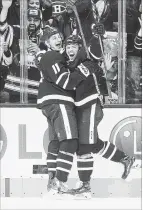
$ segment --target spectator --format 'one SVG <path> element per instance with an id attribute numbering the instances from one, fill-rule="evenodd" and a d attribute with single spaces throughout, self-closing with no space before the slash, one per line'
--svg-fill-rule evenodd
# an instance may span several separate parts
<path id="1" fill-rule="evenodd" d="M 13 25 L 11 25 L 13 29 L 13 42 L 11 48 L 12 53 L 13 55 L 13 59 L 12 63 L 9 67 L 9 73 L 6 80 L 5 89 L 9 94 L 9 102 L 13 103 L 15 102 L 19 103 L 20 101 L 20 84 L 18 88 L 17 87 L 17 83 L 14 81 L 17 81 L 17 76 L 20 75 L 20 50 L 19 46 L 20 34 L 20 0 L 14 0 L 12 3 L 12 5 L 9 10 L 8 17 L 8 22 Z M 18 83 L 20 83 L 20 79 L 18 76 L 19 80 Z"/>
<path id="2" fill-rule="evenodd" d="M 40 51 L 39 43 L 40 45 L 40 38 L 43 33 L 43 32 L 41 28 L 41 24 L 42 20 L 41 19 L 41 15 L 40 10 L 34 9 L 28 9 L 28 38 L 27 45 L 28 43 L 27 50 L 27 59 L 28 77 L 28 98 L 29 102 L 34 103 L 36 103 L 38 90 L 37 92 L 37 90 L 39 86 L 39 82 L 41 77 L 38 69 L 35 62 L 35 58 L 36 54 Z"/>
<path id="3" fill-rule="evenodd" d="M 0 15 L 0 102 L 6 102 L 8 99 L 8 94 L 5 92 L 4 91 L 5 82 L 7 75 L 9 71 L 9 66 L 12 62 L 12 53 L 10 49 L 11 46 L 13 41 L 13 30 L 11 26 L 9 24 L 8 26 L 7 19 L 8 9 L 9 9 L 12 3 L 12 0 L 2 0 L 2 7 Z"/>
<path id="4" fill-rule="evenodd" d="M 38 0 L 28 0 L 28 8 L 33 8 L 42 10 L 41 11 L 42 19 L 43 23 L 46 23 L 47 20 L 51 19 L 52 15 L 52 1 L 50 0 L 40 0 L 42 1 Z"/>
<path id="5" fill-rule="evenodd" d="M 72 0 L 72 1 L 75 5 L 77 9 L 81 24 L 82 28 L 87 44 L 89 44 L 90 40 L 92 36 L 91 26 L 95 21 L 94 16 L 93 18 L 92 6 L 91 1 L 87 0 L 81 0 L 75 1 L 77 0 Z M 62 13 L 62 14 L 59 19 L 56 17 L 58 23 L 58 27 L 63 34 L 64 34 L 64 38 L 68 37 L 71 33 L 72 34 L 75 29 L 77 29 L 78 33 L 80 33 L 76 17 L 71 6 L 67 1 L 66 4 L 66 12 Z M 107 1 L 99 0 L 94 0 L 94 4 L 95 4 L 100 15 L 100 22 L 104 24 L 106 30 L 113 30 L 113 20 L 109 2 L 108 0 Z M 55 24 L 54 27 L 56 27 Z"/>
<path id="6" fill-rule="evenodd" d="M 142 39 L 141 20 L 141 1 L 139 0 L 137 1 L 135 1 L 135 4 L 133 1 L 129 2 L 131 1 L 128 2 L 130 10 L 130 16 L 131 16 L 133 20 L 131 24 L 133 26 L 129 29 L 133 28 L 130 34 L 128 34 L 127 45 L 127 66 L 126 77 L 128 77 L 132 85 L 133 89 L 134 97 L 132 97 L 132 99 L 131 103 L 141 103 L 142 95 L 142 74 L 141 70 L 142 62 Z M 126 96 L 129 96 L 128 91 L 131 92 L 130 90 L 131 89 L 126 86 Z M 128 32 L 129 24 L 127 21 L 127 34 Z M 126 102 L 129 103 L 128 97 Z M 131 37 L 132 34 L 132 39 Z M 136 20 L 136 24 L 135 22 Z M 130 40 L 129 38 L 130 36 Z"/>
<path id="7" fill-rule="evenodd" d="M 28 0 L 28 7 L 31 8 L 40 9 L 40 0 Z"/>
<path id="8" fill-rule="evenodd" d="M 13 0 L 12 4 L 9 10 L 7 20 L 8 18 L 8 24 L 12 25 L 10 26 L 16 25 L 20 25 L 20 0 Z"/>
<path id="9" fill-rule="evenodd" d="M 137 56 L 128 56 L 127 61 L 127 66 L 126 77 L 128 80 L 128 84 L 126 81 L 126 103 L 136 104 L 140 104 L 142 100 L 142 95 L 141 78 L 141 73 L 142 69 L 141 62 L 141 57 Z M 132 90 L 131 88 L 132 86 Z M 129 96 L 131 97 L 128 97 Z"/>
<path id="10" fill-rule="evenodd" d="M 9 67 L 9 73 L 7 77 L 5 86 L 5 90 L 9 92 L 9 102 L 12 103 L 19 103 L 20 101 L 20 68 L 20 48 L 21 44 L 20 39 L 20 26 L 18 25 L 14 25 L 13 28 L 14 34 L 13 39 L 13 43 L 11 49 L 12 49 L 13 57 L 13 61 L 11 65 Z M 18 83 L 16 82 L 17 80 L 18 78 Z M 19 86 L 18 84 L 19 82 Z"/>
<path id="11" fill-rule="evenodd" d="M 32 103 L 36 103 L 37 95 L 37 89 L 39 85 L 40 77 L 40 73 L 35 63 L 35 56 L 40 49 L 39 46 L 40 38 L 42 34 L 41 23 L 41 14 L 40 10 L 36 9 L 32 8 L 34 9 L 28 9 L 27 14 L 28 18 L 27 33 L 28 40 L 27 38 L 27 50 L 25 53 L 26 59 L 25 68 L 27 68 L 27 77 L 25 89 L 28 93 L 28 101 Z M 11 101 L 14 102 L 19 102 L 20 90 L 21 92 L 20 85 L 20 53 L 21 43 L 19 40 L 19 45 L 17 49 L 19 51 L 15 54 L 14 58 L 14 62 L 13 65 L 11 69 L 11 75 L 8 76 L 7 81 L 6 88 L 12 90 L 11 97 Z"/>
<path id="12" fill-rule="evenodd" d="M 51 19 L 52 15 L 52 0 L 42 0 L 41 4 L 42 6 L 42 10 L 43 20 L 45 24 L 47 20 Z"/>

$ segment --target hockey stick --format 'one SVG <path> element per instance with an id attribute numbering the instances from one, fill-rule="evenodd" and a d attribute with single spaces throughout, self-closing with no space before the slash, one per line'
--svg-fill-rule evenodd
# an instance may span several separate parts
<path id="1" fill-rule="evenodd" d="M 105 75 L 107 88 L 109 97 L 112 98 L 111 89 L 110 88 L 110 84 L 107 80 L 107 70 L 108 72 L 106 65 L 104 53 L 103 45 L 101 36 L 99 34 L 99 38 L 101 49 L 103 59 L 104 69 L 104 73 Z"/>
<path id="2" fill-rule="evenodd" d="M 101 48 L 102 57 L 103 59 L 104 69 L 103 69 L 104 71 L 106 82 L 108 93 L 109 97 L 112 98 L 111 90 L 110 88 L 110 84 L 107 79 L 107 69 L 105 59 L 104 53 L 104 49 L 101 35 L 99 33 L 98 35 Z M 93 15 L 95 22 L 96 23 L 100 23 L 100 19 L 97 8 L 96 7 L 93 1 L 94 0 L 91 0 L 92 8 Z"/>
<path id="3" fill-rule="evenodd" d="M 91 59 L 87 46 L 83 31 L 81 25 L 80 19 L 78 14 L 77 9 L 73 2 L 71 0 L 67 0 L 68 4 L 69 3 L 73 10 L 77 20 L 79 28 L 82 38 L 84 46 L 87 56 L 88 59 Z M 97 92 L 98 92 L 100 101 L 102 106 L 103 106 L 103 99 L 101 95 L 97 80 L 95 73 L 92 73 L 96 88 Z"/>
<path id="4" fill-rule="evenodd" d="M 77 10 L 76 6 L 75 5 L 71 0 L 67 0 L 67 1 L 70 5 L 71 6 L 73 11 L 75 14 L 78 24 L 81 35 L 83 42 L 84 47 L 86 51 L 87 57 L 89 60 L 90 58 L 90 57 L 86 42 L 83 32 L 81 25 L 81 24 Z"/>

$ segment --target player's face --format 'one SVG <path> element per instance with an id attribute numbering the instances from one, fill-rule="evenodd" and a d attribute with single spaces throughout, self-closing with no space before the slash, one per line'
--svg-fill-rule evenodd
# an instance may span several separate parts
<path id="1" fill-rule="evenodd" d="M 31 24 L 35 24 L 35 25 L 37 29 L 40 24 L 40 19 L 31 17 L 29 17 L 28 20 L 28 26 Z"/>
<path id="2" fill-rule="evenodd" d="M 40 9 L 40 1 L 38 0 L 29 0 L 29 4 L 28 2 L 29 7 L 33 8 Z"/>
<path id="3" fill-rule="evenodd" d="M 66 53 L 70 61 L 74 61 L 76 57 L 79 50 L 79 45 L 77 44 L 68 44 L 66 47 Z"/>
<path id="4" fill-rule="evenodd" d="M 58 33 L 53 35 L 49 38 L 48 43 L 48 44 L 52 50 L 56 51 L 60 51 L 62 48 L 62 38 L 60 34 Z"/>

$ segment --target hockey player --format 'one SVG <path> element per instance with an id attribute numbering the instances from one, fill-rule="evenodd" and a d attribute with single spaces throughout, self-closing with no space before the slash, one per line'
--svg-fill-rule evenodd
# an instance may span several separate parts
<path id="1" fill-rule="evenodd" d="M 72 73 L 66 68 L 66 64 L 65 57 L 61 52 L 63 45 L 61 34 L 59 33 L 57 29 L 51 27 L 47 27 L 44 31 L 42 40 L 46 40 L 44 41 L 48 48 L 48 51 L 40 57 L 38 55 L 39 63 L 39 68 L 42 74 L 42 80 L 39 87 L 38 97 L 37 104 L 39 109 L 42 109 L 42 113 L 46 116 L 48 122 L 49 128 L 49 136 L 50 142 L 48 147 L 47 162 L 49 178 L 48 187 L 49 191 L 53 186 L 60 192 L 66 192 L 65 183 L 67 181 L 68 175 L 71 169 L 73 160 L 74 153 L 76 152 L 78 144 L 77 143 L 78 136 L 77 127 L 76 117 L 74 109 L 74 90 L 79 83 L 86 79 L 89 74 L 89 71 L 84 72 L 81 65 L 77 66 L 77 70 Z"/>
<path id="2" fill-rule="evenodd" d="M 79 194 L 81 193 L 90 191 L 90 182 L 91 176 L 93 169 L 93 157 L 92 153 L 99 154 L 103 157 L 107 159 L 111 160 L 115 162 L 122 163 L 124 166 L 124 172 L 122 176 L 123 179 L 126 179 L 135 160 L 133 157 L 130 157 L 120 150 L 114 145 L 108 141 L 103 142 L 99 137 L 97 128 L 99 124 L 103 117 L 103 110 L 102 104 L 100 99 L 102 95 L 107 95 L 107 91 L 105 79 L 102 69 L 98 66 L 96 62 L 93 61 L 93 66 L 87 64 L 89 71 L 94 73 L 88 76 L 86 80 L 82 81 L 76 88 L 76 94 L 75 101 L 77 118 L 79 135 L 79 145 L 77 153 L 77 162 L 78 174 L 81 182 L 81 186 L 70 192 Z M 84 60 L 83 55 L 80 55 L 81 51 L 80 47 L 79 40 L 76 36 L 72 35 L 67 39 L 66 44 L 66 52 L 68 56 L 69 60 L 69 69 L 73 71 L 74 63 L 78 63 L 78 60 L 84 64 Z M 100 46 L 97 41 L 97 43 L 94 47 L 94 56 L 99 60 L 101 53 Z M 90 47 L 90 53 L 93 47 Z M 108 67 L 111 68 L 113 63 Z M 82 60 L 79 59 L 82 57 Z"/>

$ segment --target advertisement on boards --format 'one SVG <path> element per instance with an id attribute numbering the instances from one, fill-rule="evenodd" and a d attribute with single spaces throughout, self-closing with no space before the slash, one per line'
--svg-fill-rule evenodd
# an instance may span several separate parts
<path id="1" fill-rule="evenodd" d="M 46 185 L 48 178 L 46 170 L 46 155 L 49 142 L 49 134 L 48 125 L 46 119 L 39 110 L 31 108 L 22 109 L 22 108 L 13 109 L 13 113 L 9 108 L 3 108 L 1 112 L 1 123 L 0 128 L 1 132 L 1 149 L 0 153 L 1 161 L 1 197 L 42 197 L 46 192 Z M 107 159 L 99 155 L 94 155 L 94 164 L 92 178 L 92 197 L 102 197 L 104 198 L 109 197 L 113 198 L 125 196 L 135 198 L 141 196 L 141 151 L 142 147 L 141 136 L 141 109 L 134 109 L 133 113 L 131 109 L 122 109 L 122 113 L 119 109 L 104 109 L 104 121 L 101 122 L 98 127 L 99 137 L 104 141 L 108 141 L 114 144 L 119 149 L 127 154 L 136 158 L 136 164 L 134 169 L 132 169 L 128 182 L 122 180 L 121 177 L 124 170 L 122 164 L 111 161 L 111 156 Z M 68 181 L 69 186 L 75 186 L 78 179 L 78 176 L 76 162 L 77 160 L 75 155 L 74 162 Z M 101 191 L 98 190 L 100 185 Z"/>

